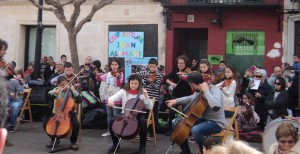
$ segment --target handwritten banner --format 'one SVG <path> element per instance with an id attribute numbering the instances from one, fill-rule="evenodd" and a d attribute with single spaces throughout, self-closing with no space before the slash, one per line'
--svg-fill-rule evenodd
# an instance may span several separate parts
<path id="1" fill-rule="evenodd" d="M 144 46 L 144 32 L 109 32 L 109 36 L 108 40 L 109 44 L 109 49 L 108 53 L 109 57 L 113 57 L 132 58 L 143 58 Z"/>

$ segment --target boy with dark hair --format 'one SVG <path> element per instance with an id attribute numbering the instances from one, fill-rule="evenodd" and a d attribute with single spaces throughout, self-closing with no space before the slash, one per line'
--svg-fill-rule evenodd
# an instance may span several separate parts
<path id="1" fill-rule="evenodd" d="M 57 107 L 56 108 L 56 104 L 59 99 L 63 99 L 65 94 L 66 94 L 67 88 L 64 89 L 64 87 L 68 84 L 67 79 L 65 76 L 59 76 L 57 80 L 58 87 L 57 87 L 47 93 L 50 94 L 48 95 L 55 96 L 57 101 L 55 102 L 52 113 L 54 114 L 51 117 L 55 116 Z M 70 148 L 73 150 L 78 150 L 79 148 L 77 144 L 76 143 L 78 138 L 79 126 L 78 120 L 76 115 L 74 112 L 70 112 L 71 121 L 72 127 L 72 131 L 70 139 L 71 143 Z M 72 84 L 70 87 L 70 92 L 66 95 L 73 97 L 76 103 L 80 103 L 82 102 L 82 98 L 78 92 L 78 90 L 77 92 Z M 46 146 L 47 148 L 51 148 L 53 146 L 54 142 L 54 138 L 50 136 L 51 140 Z M 46 131 L 46 127 L 50 117 L 43 122 L 43 127 Z M 60 140 L 57 140 L 55 144 L 57 144 L 56 145 L 60 143 Z"/>
<path id="2" fill-rule="evenodd" d="M 162 75 L 157 71 L 158 63 L 157 59 L 153 58 L 150 58 L 148 64 L 149 71 L 147 72 L 137 72 L 138 75 L 139 73 L 142 77 L 144 81 L 144 87 L 148 92 L 150 99 L 151 99 L 155 98 L 155 101 L 153 109 L 155 125 L 156 127 L 158 124 L 158 107 L 159 105 L 158 100 L 159 102 L 160 88 L 162 79 Z M 150 131 L 150 136 L 154 135 L 152 133 L 151 135 L 152 131 Z"/>
<path id="3" fill-rule="evenodd" d="M 64 63 L 68 62 L 67 61 L 67 56 L 63 54 L 62 56 L 61 54 L 61 61 Z"/>
<path id="4" fill-rule="evenodd" d="M 215 78 L 218 78 L 221 72 L 222 73 L 223 73 L 225 69 L 226 65 L 225 61 L 220 61 L 219 63 L 219 67 L 216 72 L 215 74 Z"/>
<path id="5" fill-rule="evenodd" d="M 292 73 L 299 74 L 300 70 L 300 53 L 294 53 L 293 57 L 293 61 L 294 63 L 292 67 L 293 67 L 293 70 L 291 70 Z"/>

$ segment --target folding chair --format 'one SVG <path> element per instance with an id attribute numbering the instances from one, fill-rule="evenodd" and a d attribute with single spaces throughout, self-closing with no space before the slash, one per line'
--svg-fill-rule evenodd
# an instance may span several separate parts
<path id="1" fill-rule="evenodd" d="M 225 106 L 224 109 L 225 111 L 232 112 L 234 113 L 230 120 L 229 121 L 227 125 L 227 128 L 223 130 L 219 133 L 213 134 L 211 134 L 211 136 L 218 137 L 222 137 L 222 144 L 225 144 L 226 140 L 229 135 L 234 135 L 235 139 L 238 140 L 239 140 L 238 124 L 236 118 L 239 112 L 240 108 L 239 106 L 235 107 L 231 107 Z M 234 123 L 234 131 L 233 133 L 232 127 Z M 197 154 L 201 153 L 200 152 L 198 148 Z"/>
<path id="2" fill-rule="evenodd" d="M 221 131 L 222 132 L 215 134 L 210 135 L 212 136 L 216 136 L 223 137 L 222 140 L 222 144 L 224 144 L 226 140 L 226 138 L 230 135 L 234 135 L 235 139 L 238 140 L 239 140 L 238 124 L 236 118 L 239 112 L 240 107 L 239 106 L 235 107 L 228 107 L 226 106 L 224 107 L 225 111 L 232 112 L 234 113 L 230 120 L 229 121 L 227 125 L 227 128 L 226 129 Z M 233 123 L 234 125 L 234 132 L 232 129 Z"/>
<path id="3" fill-rule="evenodd" d="M 152 125 L 153 135 L 154 140 L 154 144 L 157 145 L 156 138 L 156 131 L 155 126 L 154 115 L 153 110 L 150 110 L 148 116 L 147 123 L 147 127 L 148 129 L 149 125 Z M 153 107 L 155 104 L 155 98 L 152 99 Z"/>
<path id="4" fill-rule="evenodd" d="M 21 120 L 24 113 L 24 110 L 28 110 L 29 112 L 29 116 L 30 120 L 31 128 L 33 128 L 33 123 L 31 109 L 29 97 L 30 97 L 32 90 L 32 88 L 28 88 L 30 89 L 24 89 L 23 92 L 23 104 L 21 108 L 20 109 L 21 111 L 18 118 L 17 117 L 16 125 L 14 129 L 16 131 L 19 125 Z"/>

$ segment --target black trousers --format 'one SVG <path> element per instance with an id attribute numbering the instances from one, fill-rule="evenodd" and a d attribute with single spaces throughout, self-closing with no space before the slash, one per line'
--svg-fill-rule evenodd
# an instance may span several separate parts
<path id="1" fill-rule="evenodd" d="M 70 139 L 71 143 L 76 143 L 78 138 L 79 126 L 78 120 L 77 117 L 75 113 L 71 112 L 70 114 L 71 118 L 70 121 L 71 119 L 71 123 L 73 126 L 72 133 Z M 45 131 L 46 130 L 46 126 L 50 118 L 54 116 L 53 114 L 52 116 L 47 118 L 43 123 L 43 127 Z M 53 139 L 55 138 L 50 138 Z"/>
<path id="2" fill-rule="evenodd" d="M 140 148 L 145 148 L 146 144 L 147 130 L 147 120 L 146 120 L 144 115 L 141 113 L 137 115 L 138 124 L 140 139 Z M 113 143 L 113 146 L 117 146 L 118 142 L 118 139 L 116 135 L 114 135 L 114 133 L 112 129 L 112 127 L 114 120 L 116 117 L 112 119 L 109 123 L 109 132 L 110 132 Z"/>

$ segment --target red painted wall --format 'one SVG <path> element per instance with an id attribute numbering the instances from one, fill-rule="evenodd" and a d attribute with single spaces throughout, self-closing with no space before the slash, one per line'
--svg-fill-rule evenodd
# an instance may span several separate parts
<path id="1" fill-rule="evenodd" d="M 173 54 L 173 48 L 174 38 L 174 28 L 208 28 L 208 55 L 223 55 L 226 59 L 225 55 L 226 45 L 226 32 L 229 30 L 246 30 L 265 31 L 265 55 L 273 48 L 275 42 L 282 44 L 282 31 L 283 15 L 281 15 L 280 24 L 281 29 L 278 33 L 277 21 L 278 19 L 276 10 L 261 8 L 263 9 L 255 8 L 246 9 L 248 8 L 238 9 L 234 8 L 230 9 L 223 9 L 223 27 L 222 29 L 217 25 L 210 23 L 210 20 L 218 17 L 215 9 L 211 8 L 209 9 L 205 9 L 201 8 L 201 11 L 176 11 L 175 13 L 177 14 L 171 24 L 172 28 L 166 31 L 166 72 L 169 73 L 172 69 L 174 63 L 169 59 L 174 56 Z M 283 50 L 281 46 L 280 50 L 281 54 L 280 57 L 274 58 L 270 58 L 265 56 L 265 66 L 264 66 L 267 70 L 269 76 L 273 71 L 273 67 L 276 65 L 281 64 L 281 58 Z M 186 17 L 189 14 L 193 14 L 195 18 L 193 23 L 182 22 L 182 17 Z M 186 16 L 182 16 L 183 14 Z"/>

